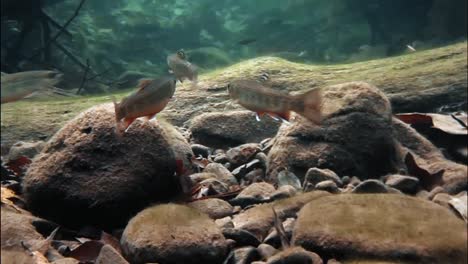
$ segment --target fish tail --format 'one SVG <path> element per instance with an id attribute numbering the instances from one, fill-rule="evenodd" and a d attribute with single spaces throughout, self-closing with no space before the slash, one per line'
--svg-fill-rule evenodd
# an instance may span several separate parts
<path id="1" fill-rule="evenodd" d="M 321 123 L 322 119 L 321 109 L 322 105 L 321 94 L 321 89 L 317 88 L 309 91 L 303 94 L 295 96 L 295 102 L 293 105 L 291 110 L 303 116 L 314 123 L 319 124 Z"/>

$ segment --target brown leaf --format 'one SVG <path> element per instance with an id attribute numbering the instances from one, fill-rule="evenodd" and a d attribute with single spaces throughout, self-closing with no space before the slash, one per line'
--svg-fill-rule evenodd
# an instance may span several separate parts
<path id="1" fill-rule="evenodd" d="M 105 244 L 109 244 L 111 246 L 118 252 L 121 254 L 120 242 L 113 236 L 103 231 L 102 232 L 100 241 Z"/>
<path id="2" fill-rule="evenodd" d="M 451 115 L 433 114 L 411 113 L 407 113 L 405 114 L 397 114 L 396 117 L 406 123 L 413 125 L 423 125 L 437 129 L 449 134 L 454 135 L 468 135 L 467 127 L 465 122 L 466 116 L 462 116 L 458 115 L 457 116 Z"/>
<path id="3" fill-rule="evenodd" d="M 104 243 L 100 241 L 94 240 L 90 240 L 92 241 L 87 241 L 82 244 L 68 253 L 65 257 L 71 257 L 76 259 L 80 261 L 81 262 L 94 262 L 98 256 L 102 247 L 104 246 Z"/>
<path id="4" fill-rule="evenodd" d="M 409 174 L 418 178 L 420 181 L 421 186 L 425 189 L 429 191 L 433 189 L 435 187 L 441 184 L 443 180 L 442 177 L 445 171 L 443 169 L 433 174 L 432 174 L 425 169 L 421 167 L 417 164 L 415 159 L 413 155 L 409 152 L 408 152 L 405 158 L 405 163 Z"/>

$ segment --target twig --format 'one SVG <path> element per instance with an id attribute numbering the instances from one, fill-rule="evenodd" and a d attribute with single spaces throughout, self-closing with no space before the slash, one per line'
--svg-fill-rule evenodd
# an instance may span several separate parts
<path id="1" fill-rule="evenodd" d="M 50 45 L 50 44 L 55 43 L 59 36 L 63 33 L 66 28 L 78 14 L 82 6 L 86 0 L 81 0 L 73 15 L 69 18 L 63 26 L 64 27 L 60 28 L 58 32 L 50 39 L 48 41 L 45 45 L 30 57 L 29 56 L 28 60 L 32 60 L 34 58 L 38 55 L 41 54 L 43 49 L 47 49 Z"/>
<path id="2" fill-rule="evenodd" d="M 71 38 L 72 36 L 72 34 L 67 29 L 62 26 L 57 22 L 54 20 L 47 14 L 43 11 L 41 11 L 41 15 L 53 26 L 60 30 L 63 30 L 63 33 L 66 35 Z"/>
<path id="3" fill-rule="evenodd" d="M 80 94 L 81 91 L 85 84 L 87 80 L 86 77 L 90 68 L 89 59 L 87 59 L 86 62 L 86 68 L 83 75 L 80 86 L 77 92 L 77 95 Z"/>
<path id="4" fill-rule="evenodd" d="M 111 68 L 107 68 L 107 69 L 90 77 L 86 80 L 89 81 L 94 80 L 96 78 L 105 74 L 111 70 Z"/>

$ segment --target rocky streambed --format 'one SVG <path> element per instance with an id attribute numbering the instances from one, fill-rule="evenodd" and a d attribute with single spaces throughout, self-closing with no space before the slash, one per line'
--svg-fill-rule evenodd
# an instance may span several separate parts
<path id="1" fill-rule="evenodd" d="M 368 75 L 358 69 L 364 64 L 318 67 L 295 64 L 272 58 L 260 58 L 202 77 L 198 91 L 182 85 L 163 119 L 149 122 L 136 121 L 122 137 L 115 133 L 114 110 L 110 103 L 96 104 L 68 121 L 60 123 L 60 129 L 43 143 L 22 143 L 11 147 L 9 158 L 30 157 L 33 163 L 10 164 L 8 168 L 17 168 L 17 174 L 2 170 L 1 245 L 3 263 L 311 263 L 467 263 L 467 166 L 447 158 L 443 151 L 412 127 L 394 116 L 402 105 L 412 105 L 415 110 L 423 110 L 453 101 L 451 96 L 466 95 L 466 43 L 386 60 L 386 72 L 376 66 L 383 61 L 368 62 Z M 296 115 L 289 125 L 266 118 L 258 123 L 253 113 L 228 106 L 224 86 L 230 80 L 245 75 L 250 77 L 267 70 L 276 87 L 288 87 L 294 91 L 323 85 L 323 122 L 319 127 Z M 385 77 L 397 73 L 405 78 L 384 82 Z M 348 78 L 372 82 L 347 82 Z M 448 67 L 435 71 L 436 64 Z M 415 76 L 415 68 L 424 79 Z M 29 168 L 23 174 L 21 167 Z M 435 100 L 426 105 L 428 98 Z"/>

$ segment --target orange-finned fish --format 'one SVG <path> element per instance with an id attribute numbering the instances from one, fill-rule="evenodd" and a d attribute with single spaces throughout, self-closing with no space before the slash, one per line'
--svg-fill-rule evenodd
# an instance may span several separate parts
<path id="1" fill-rule="evenodd" d="M 299 95 L 290 95 L 270 88 L 257 81 L 249 80 L 234 81 L 228 85 L 229 94 L 231 99 L 246 108 L 257 113 L 257 120 L 266 113 L 275 119 L 280 118 L 289 122 L 290 116 L 290 112 L 293 111 L 303 116 L 313 122 L 319 124 L 321 121 L 321 100 L 320 89 L 314 89 Z"/>
<path id="2" fill-rule="evenodd" d="M 2 73 L 1 78 L 1 103 L 3 104 L 17 101 L 34 94 L 38 92 L 51 92 L 65 95 L 66 92 L 53 86 L 59 82 L 62 75 L 58 72 L 54 71 L 40 71 L 29 71 L 7 74 Z"/>
<path id="3" fill-rule="evenodd" d="M 140 117 L 146 117 L 148 120 L 152 118 L 158 113 L 163 110 L 175 93 L 176 81 L 173 76 L 167 76 L 152 80 L 144 79 L 146 80 L 141 80 L 138 86 L 138 90 L 125 97 L 120 103 L 116 103 L 114 98 L 115 115 L 117 124 L 117 128 L 119 133 L 126 130 L 134 120 Z M 123 120 L 123 126 L 122 123 L 122 118 Z"/>
<path id="4" fill-rule="evenodd" d="M 181 83 L 186 79 L 191 81 L 196 84 L 198 77 L 198 70 L 196 65 L 192 64 L 187 60 L 187 56 L 183 50 L 179 50 L 177 53 L 169 55 L 167 58 L 167 63 L 170 69 L 176 77 Z"/>

